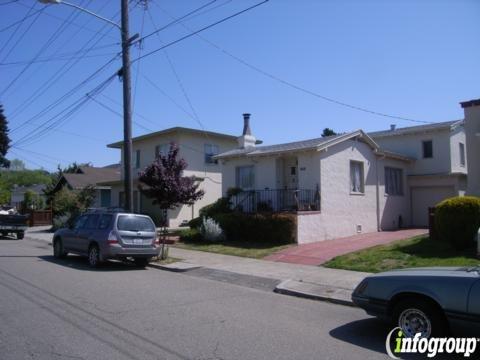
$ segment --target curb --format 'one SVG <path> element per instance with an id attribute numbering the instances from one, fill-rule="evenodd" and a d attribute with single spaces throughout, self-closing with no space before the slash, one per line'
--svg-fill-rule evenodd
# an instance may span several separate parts
<path id="1" fill-rule="evenodd" d="M 157 269 L 164 270 L 172 272 L 185 272 L 196 269 L 201 268 L 201 266 L 196 265 L 187 263 L 185 262 L 180 261 L 173 263 L 164 265 L 152 263 L 148 263 L 148 267 L 156 268 Z"/>
<path id="2" fill-rule="evenodd" d="M 354 307 L 355 306 L 351 299 L 351 290 L 329 286 L 303 282 L 304 281 L 297 281 L 289 279 L 281 282 L 274 290 L 275 293 L 299 297 L 313 300 L 322 301 Z"/>

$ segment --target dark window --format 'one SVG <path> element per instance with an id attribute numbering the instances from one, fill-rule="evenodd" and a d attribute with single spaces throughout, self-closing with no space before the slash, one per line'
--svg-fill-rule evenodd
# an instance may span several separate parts
<path id="1" fill-rule="evenodd" d="M 155 227 L 153 223 L 150 218 L 141 216 L 135 216 L 121 215 L 118 219 L 117 226 L 118 230 L 125 231 L 132 231 L 136 232 L 140 231 L 155 232 Z"/>
<path id="2" fill-rule="evenodd" d="M 94 214 L 88 216 L 88 220 L 86 222 L 85 228 L 88 229 L 96 229 L 97 227 L 100 215 L 96 214 Z"/>
<path id="3" fill-rule="evenodd" d="M 291 175 L 296 175 L 296 167 L 291 167 Z"/>
<path id="4" fill-rule="evenodd" d="M 423 141 L 423 158 L 432 158 L 433 156 L 433 144 L 432 140 L 427 140 L 429 141 Z"/>
<path id="5" fill-rule="evenodd" d="M 255 179 L 254 172 L 254 167 L 252 166 L 238 166 L 240 167 L 236 167 L 236 187 L 240 188 L 244 190 L 250 190 L 254 188 L 254 182 L 255 184 L 254 177 Z"/>
<path id="6" fill-rule="evenodd" d="M 219 153 L 219 148 L 217 145 L 211 144 L 206 144 L 204 145 L 205 159 L 205 163 L 208 164 L 216 164 L 219 162 L 218 161 L 211 158 Z"/>
<path id="7" fill-rule="evenodd" d="M 135 167 L 137 169 L 141 168 L 140 167 L 140 157 L 141 155 L 140 150 L 136 150 Z"/>
<path id="8" fill-rule="evenodd" d="M 77 230 L 83 228 L 87 220 L 87 216 L 85 214 L 84 216 L 80 216 L 76 221 L 74 226 L 74 230 Z"/>
<path id="9" fill-rule="evenodd" d="M 102 215 L 99 222 L 99 229 L 106 229 L 109 227 L 112 220 L 112 215 Z"/>
<path id="10" fill-rule="evenodd" d="M 396 168 L 385 167 L 385 193 L 391 195 L 403 195 L 403 170 Z"/>
<path id="11" fill-rule="evenodd" d="M 463 143 L 459 143 L 460 159 L 460 164 L 461 166 L 465 166 L 465 147 Z"/>

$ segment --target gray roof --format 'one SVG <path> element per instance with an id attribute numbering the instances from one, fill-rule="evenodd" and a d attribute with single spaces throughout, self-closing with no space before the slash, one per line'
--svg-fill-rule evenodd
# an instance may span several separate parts
<path id="1" fill-rule="evenodd" d="M 27 191 L 32 191 L 38 194 L 42 194 L 44 189 L 46 188 L 46 185 L 44 184 L 32 184 L 34 185 L 24 186 L 17 186 L 12 189 L 12 193 L 24 193 Z"/>
<path id="2" fill-rule="evenodd" d="M 386 130 L 373 132 L 369 132 L 368 135 L 373 138 L 383 137 L 390 136 L 396 136 L 422 132 L 422 133 L 450 129 L 458 125 L 462 124 L 463 120 L 455 120 L 453 121 L 441 122 L 437 123 L 421 125 L 408 127 L 398 128 L 394 130 Z"/>
<path id="3" fill-rule="evenodd" d="M 379 154 L 389 157 L 405 161 L 412 161 L 413 159 L 404 155 L 382 150 L 378 146 L 370 137 L 361 130 L 357 130 L 348 133 L 299 141 L 287 143 L 265 146 L 259 146 L 235 149 L 222 153 L 214 157 L 217 159 L 224 159 L 234 157 L 271 155 L 283 153 L 312 150 L 319 150 L 339 143 L 343 141 L 358 137 L 368 144 Z"/>
<path id="4" fill-rule="evenodd" d="M 203 136 L 205 135 L 215 137 L 220 137 L 225 139 L 234 141 L 238 137 L 231 135 L 197 129 L 182 127 L 173 127 L 169 128 L 159 131 L 150 133 L 136 137 L 132 138 L 133 142 L 147 139 L 161 135 L 176 133 L 180 132 L 194 134 L 199 134 Z M 112 148 L 122 148 L 123 144 L 123 140 L 115 143 L 108 144 L 107 147 Z"/>
<path id="5" fill-rule="evenodd" d="M 244 156 L 242 155 L 251 156 L 258 156 L 300 151 L 311 150 L 317 150 L 323 146 L 329 146 L 354 137 L 361 137 L 365 142 L 369 143 L 372 147 L 377 149 L 378 145 L 367 135 L 361 130 L 357 130 L 348 133 L 299 141 L 273 145 L 263 146 L 258 146 L 246 148 L 239 148 L 225 152 L 214 157 L 218 159 L 231 157 Z"/>
<path id="6" fill-rule="evenodd" d="M 102 182 L 113 181 L 120 180 L 120 168 L 101 168 L 86 166 L 80 168 L 82 173 L 67 173 L 63 174 L 63 178 L 68 185 L 73 189 L 82 189 L 90 185 L 94 186 Z"/>
<path id="7" fill-rule="evenodd" d="M 312 139 L 280 144 L 265 146 L 257 146 L 248 148 L 240 149 L 234 149 L 223 153 L 216 156 L 216 158 L 220 158 L 236 156 L 243 155 L 265 155 L 275 153 L 288 152 L 292 151 L 305 150 L 316 149 L 320 145 L 328 141 L 333 139 L 338 138 L 343 135 L 332 135 L 334 136 L 323 137 Z"/>

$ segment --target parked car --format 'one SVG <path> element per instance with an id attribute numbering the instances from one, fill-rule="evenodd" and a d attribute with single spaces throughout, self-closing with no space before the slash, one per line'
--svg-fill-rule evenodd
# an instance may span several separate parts
<path id="1" fill-rule="evenodd" d="M 401 328 L 406 336 L 413 336 L 419 332 L 425 337 L 440 336 L 450 333 L 480 335 L 480 266 L 474 267 L 440 267 L 397 270 L 380 273 L 367 277 L 357 286 L 352 295 L 353 302 L 369 314 L 391 321 Z"/>
<path id="2" fill-rule="evenodd" d="M 96 267 L 102 262 L 108 259 L 116 259 L 125 260 L 131 257 L 138 266 L 146 266 L 152 257 L 158 256 L 159 250 L 155 224 L 149 216 L 130 213 L 107 211 L 90 211 L 79 216 L 71 227 L 59 229 L 54 233 L 53 240 L 54 257 L 63 259 L 69 252 L 81 255 L 86 255 L 90 266 Z"/>
<path id="3" fill-rule="evenodd" d="M 2 236 L 6 236 L 10 234 L 15 234 L 17 239 L 23 239 L 25 232 L 27 228 L 27 224 L 28 216 L 18 214 L 15 208 L 3 206 L 0 210 L 0 233 Z"/>

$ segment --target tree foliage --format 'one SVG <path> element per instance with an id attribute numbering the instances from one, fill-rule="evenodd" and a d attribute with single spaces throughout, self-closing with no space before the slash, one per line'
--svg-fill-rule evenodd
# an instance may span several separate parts
<path id="1" fill-rule="evenodd" d="M 3 106 L 0 103 L 0 167 L 8 168 L 11 162 L 5 157 L 10 147 L 10 139 L 8 133 L 9 133 L 8 126 L 8 122 L 6 117 L 4 114 Z"/>
<path id="2" fill-rule="evenodd" d="M 162 209 L 173 209 L 184 204 L 191 205 L 203 197 L 204 191 L 200 189 L 195 177 L 190 177 L 182 176 L 183 172 L 186 168 L 187 164 L 183 158 L 177 159 L 179 150 L 177 145 L 172 143 L 169 152 L 165 156 L 160 154 L 144 171 L 140 173 L 139 180 L 140 181 L 139 190 L 147 197 L 153 199 L 152 203 L 158 205 Z"/>
<path id="3" fill-rule="evenodd" d="M 327 127 L 328 128 L 324 128 L 322 133 L 321 136 L 324 137 L 336 135 L 338 134 L 333 130 Z"/>

